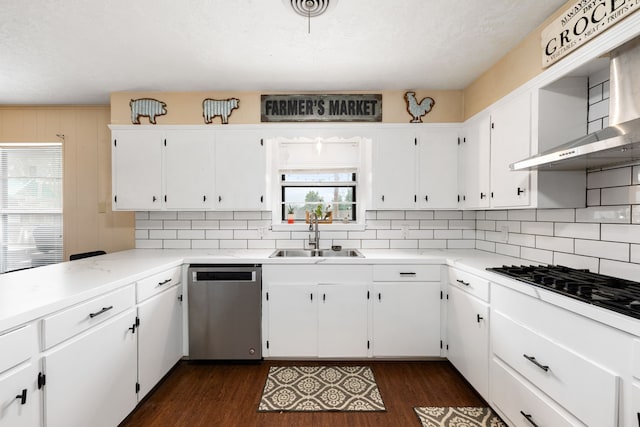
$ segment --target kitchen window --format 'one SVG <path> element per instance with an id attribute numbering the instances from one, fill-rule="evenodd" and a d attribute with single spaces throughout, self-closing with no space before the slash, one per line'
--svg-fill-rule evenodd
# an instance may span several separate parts
<path id="1" fill-rule="evenodd" d="M 14 143 L 16 144 L 0 144 L 0 272 L 4 273 L 9 271 L 61 262 L 63 258 L 62 243 L 62 145 L 58 143 L 42 143 L 34 144 Z"/>
<path id="2" fill-rule="evenodd" d="M 319 213 L 318 218 L 324 220 L 338 221 L 347 223 L 356 222 L 357 202 L 357 172 L 353 170 L 305 170 L 301 171 L 281 171 L 280 179 L 281 187 L 281 218 L 283 222 L 287 222 L 290 213 L 293 213 L 293 222 L 305 222 L 309 213 L 314 212 Z"/>

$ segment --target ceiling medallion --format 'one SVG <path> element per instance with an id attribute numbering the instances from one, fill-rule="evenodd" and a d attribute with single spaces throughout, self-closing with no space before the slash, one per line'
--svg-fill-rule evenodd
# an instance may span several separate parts
<path id="1" fill-rule="evenodd" d="M 316 17 L 322 15 L 329 9 L 330 5 L 333 6 L 337 0 L 287 0 L 284 2 L 289 3 L 294 12 L 308 19 L 308 31 L 310 34 L 310 21 L 312 17 Z"/>

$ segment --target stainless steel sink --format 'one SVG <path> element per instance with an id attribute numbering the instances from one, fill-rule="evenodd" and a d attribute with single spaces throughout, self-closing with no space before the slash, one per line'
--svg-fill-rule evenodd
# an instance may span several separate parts
<path id="1" fill-rule="evenodd" d="M 364 257 L 358 250 L 354 249 L 333 250 L 329 249 L 325 250 L 319 250 L 311 249 L 307 250 L 285 249 L 277 250 L 269 256 L 272 258 L 305 257 L 353 257 L 362 258 Z"/>

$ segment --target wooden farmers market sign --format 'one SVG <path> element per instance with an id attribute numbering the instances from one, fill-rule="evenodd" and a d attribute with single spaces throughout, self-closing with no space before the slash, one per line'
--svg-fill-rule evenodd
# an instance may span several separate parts
<path id="1" fill-rule="evenodd" d="M 382 94 L 349 94 L 343 95 L 315 94 L 307 95 L 261 95 L 261 122 L 317 122 L 321 121 L 340 122 L 346 121 L 351 122 L 382 122 Z"/>
<path id="2" fill-rule="evenodd" d="M 640 0 L 579 0 L 542 31 L 541 43 L 542 53 L 542 66 L 547 67 L 597 36 L 640 9 Z"/>

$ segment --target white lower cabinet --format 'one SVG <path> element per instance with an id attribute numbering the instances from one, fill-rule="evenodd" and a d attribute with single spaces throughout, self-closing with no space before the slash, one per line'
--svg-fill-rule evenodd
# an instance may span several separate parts
<path id="1" fill-rule="evenodd" d="M 315 285 L 295 284 L 270 284 L 265 292 L 266 298 L 264 302 L 268 307 L 268 332 L 267 348 L 264 353 L 268 353 L 272 357 L 317 357 L 317 298 L 315 294 Z M 266 265 L 263 269 L 263 278 L 265 273 Z"/>
<path id="2" fill-rule="evenodd" d="M 489 282 L 465 271 L 450 267 L 447 271 L 448 280 L 446 305 L 447 333 L 446 346 L 448 359 L 477 391 L 483 398 L 488 399 L 489 389 Z"/>
<path id="3" fill-rule="evenodd" d="M 368 353 L 367 312 L 368 305 L 366 284 L 347 284 L 333 283 L 331 284 L 319 284 L 317 289 L 318 295 L 318 356 L 327 358 L 350 357 L 366 357 Z"/>
<path id="4" fill-rule="evenodd" d="M 123 313 L 52 349 L 44 354 L 43 364 L 46 374 L 46 384 L 44 391 L 45 422 L 47 427 L 112 427 L 118 425 L 134 408 L 137 402 L 135 381 L 137 368 L 136 362 L 137 336 L 132 330 L 136 320 L 136 308 L 130 308 Z"/>
<path id="5" fill-rule="evenodd" d="M 139 385 L 138 400 L 143 398 L 181 358 L 183 354 L 182 327 L 182 287 L 177 285 L 144 301 L 138 305 L 138 313 L 139 325 L 137 329 L 138 337 L 138 381 Z"/>
<path id="6" fill-rule="evenodd" d="M 40 425 L 40 413 L 41 397 L 38 389 L 37 382 L 39 363 L 37 356 L 37 340 L 36 327 L 30 324 L 0 335 L 0 426 L 36 427 Z"/>

